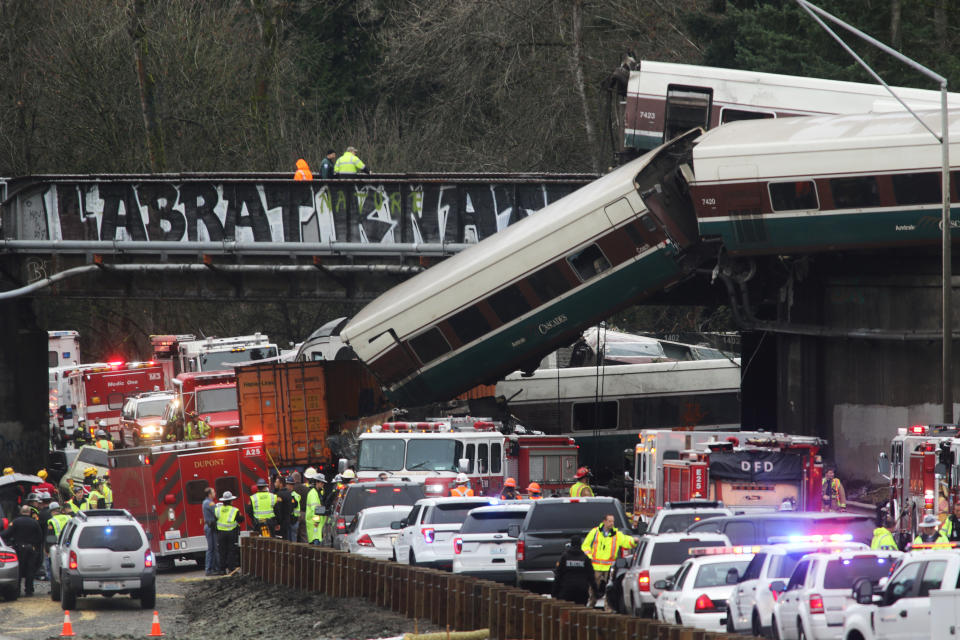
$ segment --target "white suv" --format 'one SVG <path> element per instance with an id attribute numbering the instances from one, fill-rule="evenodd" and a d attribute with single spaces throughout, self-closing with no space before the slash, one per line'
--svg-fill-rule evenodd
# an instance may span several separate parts
<path id="1" fill-rule="evenodd" d="M 845 609 L 853 602 L 852 588 L 855 581 L 864 577 L 876 585 L 883 578 L 888 576 L 893 565 L 903 554 L 898 551 L 849 550 L 836 553 L 815 553 L 803 557 L 796 567 L 785 590 L 779 597 L 774 611 L 772 625 L 782 640 L 794 640 L 801 637 L 812 640 L 840 639 L 842 635 Z"/>
<path id="2" fill-rule="evenodd" d="M 841 541 L 833 542 L 810 541 L 759 546 L 753 559 L 736 586 L 728 602 L 728 612 L 726 617 L 727 633 L 750 631 L 755 637 L 769 634 L 773 610 L 780 593 L 784 590 L 790 577 L 803 556 L 820 551 L 838 551 L 846 549 L 867 551 L 869 547 L 862 543 Z"/>
<path id="3" fill-rule="evenodd" d="M 394 558 L 398 563 L 447 569 L 452 567 L 453 553 L 452 539 L 455 533 L 459 531 L 469 511 L 475 508 L 491 504 L 491 499 L 482 497 L 446 497 L 444 498 L 426 498 L 418 500 L 404 519 L 391 524 L 391 528 L 401 530 L 394 543 Z"/>
<path id="4" fill-rule="evenodd" d="M 516 554 L 517 538 L 509 532 L 511 528 L 518 530 L 531 506 L 531 501 L 517 502 L 511 501 L 500 505 L 480 507 L 470 511 L 461 529 L 453 539 L 453 573 L 462 574 L 505 583 L 514 584 L 516 577 Z"/>
<path id="5" fill-rule="evenodd" d="M 663 509 L 659 510 L 650 523 L 645 532 L 648 535 L 656 535 L 662 533 L 671 533 L 684 532 L 689 527 L 702 520 L 714 517 L 727 516 L 733 516 L 734 512 L 717 501 L 697 500 L 680 502 L 667 502 Z"/>
<path id="6" fill-rule="evenodd" d="M 95 594 L 108 595 L 127 594 L 140 600 L 141 609 L 150 609 L 156 605 L 156 566 L 146 533 L 126 509 L 104 509 L 78 512 L 64 527 L 56 544 L 50 548 L 51 568 L 51 599 L 60 601 L 64 610 L 76 609 L 77 597 Z"/>

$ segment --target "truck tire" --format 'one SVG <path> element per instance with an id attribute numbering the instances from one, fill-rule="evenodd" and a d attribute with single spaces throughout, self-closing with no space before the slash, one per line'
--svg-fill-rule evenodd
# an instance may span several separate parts
<path id="1" fill-rule="evenodd" d="M 409 552 L 409 565 L 412 566 L 417 566 L 416 556 L 415 556 L 414 552 L 411 547 L 411 549 Z"/>
<path id="2" fill-rule="evenodd" d="M 151 609 L 155 607 L 156 601 L 156 587 L 154 585 L 148 588 L 141 589 L 140 594 L 140 605 L 141 609 Z"/>
<path id="3" fill-rule="evenodd" d="M 50 592 L 51 600 L 56 602 L 60 600 L 61 596 L 61 587 L 60 582 L 56 579 L 55 575 L 51 575 Z"/>
<path id="4" fill-rule="evenodd" d="M 11 587 L 3 592 L 3 596 L 6 601 L 13 601 L 19 598 L 19 584 L 15 587 Z"/>
<path id="5" fill-rule="evenodd" d="M 76 594 L 67 582 L 61 585 L 61 596 L 60 601 L 62 610 L 76 610 L 77 598 Z"/>
<path id="6" fill-rule="evenodd" d="M 752 634 L 756 637 L 766 637 L 763 631 L 758 611 L 755 609 L 753 612 L 751 619 L 751 630 Z"/>

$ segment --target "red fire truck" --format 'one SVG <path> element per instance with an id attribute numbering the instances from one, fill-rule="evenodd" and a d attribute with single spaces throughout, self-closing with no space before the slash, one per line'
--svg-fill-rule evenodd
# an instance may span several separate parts
<path id="1" fill-rule="evenodd" d="M 958 424 L 930 424 L 897 428 L 897 434 L 892 440 L 890 457 L 881 452 L 878 464 L 878 472 L 889 479 L 891 493 L 887 511 L 897 519 L 897 530 L 913 535 L 917 530 L 917 524 L 925 513 L 939 514 L 950 504 L 954 504 L 960 497 L 960 478 L 956 477 L 958 471 L 956 467 L 957 453 L 960 448 Z"/>
<path id="2" fill-rule="evenodd" d="M 199 417 L 206 419 L 212 429 L 210 434 L 218 436 L 231 436 L 240 434 L 240 425 L 236 386 L 236 375 L 232 372 L 212 372 L 210 373 L 183 373 L 174 378 L 173 385 L 177 397 L 164 413 L 163 420 L 168 420 L 174 412 L 185 419 L 194 412 Z"/>
<path id="3" fill-rule="evenodd" d="M 634 494 L 636 517 L 652 518 L 667 502 L 684 501 L 699 498 L 718 501 L 729 507 L 777 507 L 789 499 L 797 510 L 819 511 L 821 507 L 821 488 L 823 467 L 819 452 L 826 442 L 819 438 L 758 431 L 700 431 L 644 430 L 639 435 L 640 442 L 635 447 Z"/>
<path id="4" fill-rule="evenodd" d="M 261 436 L 240 436 L 230 438 L 180 442 L 144 447 L 129 448 L 110 452 L 111 471 L 110 475 L 114 498 L 114 507 L 127 509 L 150 535 L 150 543 L 160 568 L 171 568 L 175 559 L 194 559 L 203 564 L 206 543 L 203 528 L 202 504 L 207 487 L 213 487 L 220 498 L 226 490 L 238 498 L 233 504 L 243 512 L 251 494 L 249 488 L 260 479 L 269 477 Z"/>
<path id="5" fill-rule="evenodd" d="M 120 427 L 121 410 L 127 397 L 146 391 L 162 390 L 163 380 L 163 370 L 152 361 L 127 363 L 116 361 L 97 366 L 89 367 L 82 365 L 65 373 L 69 388 L 71 401 L 75 406 L 74 414 L 85 420 L 89 427 L 94 427 L 101 419 L 106 422 L 108 433 L 116 445 L 121 444 Z"/>
<path id="6" fill-rule="evenodd" d="M 571 437 L 502 433 L 502 424 L 486 418 L 457 417 L 428 419 L 424 422 L 387 422 L 359 435 L 358 480 L 375 480 L 381 471 L 393 478 L 402 477 L 424 483 L 427 497 L 448 496 L 460 468 L 461 461 L 465 461 L 471 487 L 477 495 L 499 495 L 506 477 L 516 479 L 518 492 L 523 494 L 530 482 L 538 482 L 544 495 L 569 493 L 577 467 L 577 446 Z"/>

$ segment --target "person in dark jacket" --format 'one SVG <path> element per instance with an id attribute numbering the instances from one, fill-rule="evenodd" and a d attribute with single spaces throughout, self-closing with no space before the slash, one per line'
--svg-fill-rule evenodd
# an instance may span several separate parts
<path id="1" fill-rule="evenodd" d="M 337 154 L 334 150 L 330 149 L 323 160 L 320 167 L 320 179 L 334 179 L 334 172 L 335 162 L 337 158 Z"/>
<path id="2" fill-rule="evenodd" d="M 587 604 L 591 591 L 596 591 L 596 585 L 594 572 L 590 558 L 582 551 L 583 535 L 574 535 L 571 539 L 568 548 L 563 552 L 554 569 L 555 577 L 553 592 L 553 597 L 583 605 Z"/>
<path id="3" fill-rule="evenodd" d="M 38 560 L 41 553 L 44 534 L 37 519 L 32 516 L 32 512 L 29 506 L 25 505 L 21 507 L 20 516 L 14 519 L 8 527 L 0 532 L 0 536 L 7 544 L 15 549 L 17 554 L 21 578 L 25 580 L 24 591 L 25 596 L 32 596 L 34 592 L 34 581 Z"/>
<path id="4" fill-rule="evenodd" d="M 292 484 L 292 478 L 288 485 L 285 478 L 279 475 L 275 478 L 274 491 L 277 496 L 277 502 L 274 509 L 276 521 L 275 528 L 276 536 L 283 540 L 290 540 L 289 535 L 294 507 L 291 488 Z"/>

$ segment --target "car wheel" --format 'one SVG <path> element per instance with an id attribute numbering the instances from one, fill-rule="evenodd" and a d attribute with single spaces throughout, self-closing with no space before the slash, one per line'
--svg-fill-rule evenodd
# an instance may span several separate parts
<path id="1" fill-rule="evenodd" d="M 150 587 L 141 589 L 140 596 L 140 605 L 141 609 L 151 609 L 155 607 L 156 601 L 156 590 L 155 585 Z"/>
<path id="2" fill-rule="evenodd" d="M 682 620 L 680 615 L 679 612 L 675 612 L 675 617 L 676 623 L 678 626 L 682 626 Z"/>
<path id="3" fill-rule="evenodd" d="M 59 601 L 61 597 L 61 586 L 59 581 L 55 577 L 55 575 L 51 575 L 50 591 L 51 601 Z"/>
<path id="4" fill-rule="evenodd" d="M 409 562 L 410 566 L 417 566 L 416 556 L 415 555 L 413 550 L 411 549 L 409 552 Z"/>
<path id="5" fill-rule="evenodd" d="M 19 585 L 15 588 L 9 588 L 3 592 L 3 596 L 6 601 L 13 601 L 19 598 Z"/>
<path id="6" fill-rule="evenodd" d="M 760 620 L 758 611 L 754 610 L 752 614 L 751 623 L 751 633 L 756 637 L 765 637 L 762 632 L 762 626 Z"/>
<path id="7" fill-rule="evenodd" d="M 71 610 L 76 609 L 77 599 L 76 594 L 68 583 L 63 583 L 61 586 L 61 597 L 60 599 L 62 610 Z"/>
<path id="8" fill-rule="evenodd" d="M 802 622 L 799 618 L 797 621 L 798 636 L 798 640 L 807 640 L 808 637 L 805 632 L 802 623 Z"/>
<path id="9" fill-rule="evenodd" d="M 728 606 L 726 609 L 726 632 L 729 634 L 733 634 L 737 632 L 734 626 L 733 617 L 731 609 Z"/>
<path id="10" fill-rule="evenodd" d="M 771 620 L 771 637 L 775 640 L 780 640 L 780 633 L 779 633 L 777 620 L 774 615 Z"/>

